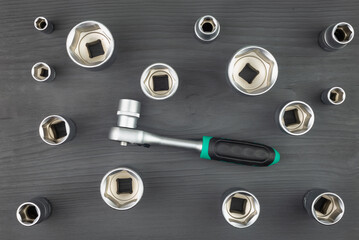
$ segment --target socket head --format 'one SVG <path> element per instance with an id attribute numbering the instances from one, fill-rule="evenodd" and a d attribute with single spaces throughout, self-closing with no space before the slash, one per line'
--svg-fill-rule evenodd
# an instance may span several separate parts
<path id="1" fill-rule="evenodd" d="M 67 52 L 70 57 L 76 64 L 85 68 L 97 68 L 105 64 L 110 59 L 113 54 L 115 46 L 115 42 L 113 37 L 111 33 L 106 26 L 98 22 L 94 21 L 85 21 L 76 25 L 70 32 L 67 38 L 66 44 Z"/>
<path id="2" fill-rule="evenodd" d="M 163 100 L 168 98 L 174 95 L 177 90 L 179 84 L 179 80 L 177 74 L 173 68 L 166 64 L 162 63 L 157 63 L 151 65 L 145 69 L 141 76 L 140 82 L 141 88 L 145 95 L 152 99 L 159 100 Z"/>
<path id="3" fill-rule="evenodd" d="M 141 199 L 143 194 L 144 188 L 142 180 L 138 174 L 132 170 L 128 168 L 117 168 L 107 173 L 102 180 L 100 189 L 101 195 L 106 204 L 113 208 L 117 210 L 126 210 L 131 208 L 135 206 Z"/>
<path id="4" fill-rule="evenodd" d="M 297 136 L 302 135 L 306 133 L 311 129 L 314 124 L 314 113 L 311 107 L 307 104 L 301 101 L 291 101 L 282 107 L 277 115 L 277 120 L 282 130 L 291 135 Z"/>
<path id="5" fill-rule="evenodd" d="M 37 17 L 34 21 L 34 26 L 37 30 L 41 31 L 45 30 L 48 26 L 48 20 L 44 17 Z"/>
<path id="6" fill-rule="evenodd" d="M 117 113 L 118 117 L 118 121 L 117 125 L 120 127 L 131 128 L 136 128 L 137 126 L 137 121 L 140 116 L 141 104 L 141 103 L 135 100 L 127 99 L 120 99 Z"/>
<path id="7" fill-rule="evenodd" d="M 241 49 L 237 51 L 230 61 L 228 67 L 227 76 L 229 80 L 233 87 L 244 94 L 254 96 L 258 95 L 263 94 L 271 89 L 274 85 L 277 79 L 278 75 L 278 66 L 276 61 L 272 54 L 266 50 L 260 47 L 254 46 L 250 46 Z"/>
<path id="8" fill-rule="evenodd" d="M 31 70 L 31 74 L 34 80 L 38 81 L 39 82 L 43 82 L 53 80 L 55 76 L 54 75 L 53 69 L 47 64 L 43 62 L 39 62 L 35 64 L 34 64 Z"/>
<path id="9" fill-rule="evenodd" d="M 59 145 L 63 143 L 72 139 L 75 133 L 75 127 L 73 123 L 70 119 L 65 119 L 64 117 L 57 115 L 50 115 L 45 118 L 40 124 L 39 129 L 39 133 L 42 140 L 46 143 L 50 145 Z"/>
<path id="10" fill-rule="evenodd" d="M 25 202 L 18 207 L 16 214 L 18 220 L 22 225 L 27 226 L 32 226 L 36 224 L 39 220 L 40 218 L 41 212 L 38 206 L 35 204 L 31 202 Z"/>
<path id="11" fill-rule="evenodd" d="M 243 228 L 251 226 L 257 219 L 259 215 L 260 211 L 260 206 L 258 201 L 256 197 L 252 194 L 246 191 L 240 190 L 233 192 L 226 196 L 223 202 L 222 207 L 222 213 L 228 223 L 235 227 L 239 228 Z"/>
<path id="12" fill-rule="evenodd" d="M 216 39 L 220 32 L 220 25 L 218 21 L 212 16 L 210 15 L 205 15 L 207 16 L 200 17 L 196 22 L 194 28 L 195 33 L 198 38 L 199 39 L 207 42 L 212 41 Z"/>
<path id="13" fill-rule="evenodd" d="M 325 192 L 316 197 L 313 202 L 311 208 L 312 214 L 315 219 L 320 223 L 326 225 L 332 225 L 336 223 L 341 219 L 344 214 L 345 206 L 344 208 L 344 203 L 343 201 L 337 194 L 329 192 Z"/>
<path id="14" fill-rule="evenodd" d="M 323 92 L 321 97 L 323 102 L 323 103 L 327 104 L 338 105 L 342 104 L 345 100 L 346 96 L 345 90 L 339 87 L 333 87 Z"/>
<path id="15" fill-rule="evenodd" d="M 335 25 L 332 30 L 332 38 L 340 44 L 347 44 L 352 41 L 352 40 L 354 37 L 354 30 L 352 26 L 348 23 L 344 22 L 342 22 Z"/>

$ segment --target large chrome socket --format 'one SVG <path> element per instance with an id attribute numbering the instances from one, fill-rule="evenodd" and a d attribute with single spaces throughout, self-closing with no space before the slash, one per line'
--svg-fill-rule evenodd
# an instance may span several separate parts
<path id="1" fill-rule="evenodd" d="M 41 17 L 37 17 L 34 21 L 34 27 L 39 31 L 48 34 L 54 31 L 54 26 L 49 20 L 44 17 L 40 16 Z"/>
<path id="2" fill-rule="evenodd" d="M 310 216 L 312 217 L 318 222 L 324 225 L 332 225 L 340 221 L 344 214 L 345 208 L 343 200 L 336 194 L 322 189 L 315 189 L 306 193 L 304 197 L 303 204 L 304 202 L 304 207 Z"/>
<path id="3" fill-rule="evenodd" d="M 178 88 L 179 83 L 179 79 L 177 74 L 174 69 L 170 66 L 166 64 L 162 63 L 155 63 L 146 68 L 142 74 L 140 80 L 141 88 L 144 94 L 148 97 L 155 100 L 163 100 L 168 98 L 174 95 Z"/>
<path id="4" fill-rule="evenodd" d="M 200 17 L 196 22 L 194 28 L 195 33 L 198 39 L 208 42 L 212 41 L 216 39 L 220 32 L 220 25 L 218 21 L 212 16 L 210 15 L 205 15 L 207 16 Z"/>
<path id="5" fill-rule="evenodd" d="M 222 213 L 226 221 L 231 225 L 237 228 L 245 228 L 250 226 L 258 219 L 260 212 L 260 205 L 258 199 L 251 193 L 243 189 L 239 189 L 235 190 L 231 189 L 224 194 L 224 199 L 222 203 Z"/>
<path id="6" fill-rule="evenodd" d="M 292 101 L 285 104 L 281 107 L 277 109 L 276 115 L 275 119 L 277 123 L 283 131 L 291 135 L 297 136 L 302 135 L 306 133 L 313 127 L 315 118 L 314 113 L 312 109 L 309 105 L 304 102 L 300 101 Z"/>
<path id="7" fill-rule="evenodd" d="M 345 91 L 342 88 L 338 87 L 333 87 L 331 88 L 326 90 L 322 92 L 321 97 L 321 99 L 324 104 L 331 105 L 339 105 L 343 103 L 345 101 L 346 95 Z"/>
<path id="8" fill-rule="evenodd" d="M 354 29 L 349 23 L 343 22 L 339 22 L 341 23 L 334 24 L 328 27 L 321 32 L 319 36 L 319 44 L 324 50 L 329 51 L 334 51 L 343 48 L 354 39 Z"/>
<path id="9" fill-rule="evenodd" d="M 110 171 L 104 176 L 101 182 L 100 190 L 102 198 L 108 206 L 114 209 L 119 210 L 127 210 L 134 207 L 141 199 L 144 191 L 144 186 L 141 177 L 134 171 L 131 169 L 122 167 Z"/>
<path id="10" fill-rule="evenodd" d="M 63 117 L 64 116 L 54 115 L 50 115 L 45 118 L 40 124 L 39 129 L 39 134 L 42 140 L 46 143 L 50 145 L 59 145 L 66 142 L 71 140 L 75 137 L 76 133 L 76 127 L 74 123 L 71 119 Z"/>
<path id="11" fill-rule="evenodd" d="M 237 51 L 232 58 L 229 63 L 227 72 L 227 76 L 231 84 L 234 88 L 242 93 L 247 95 L 254 96 L 263 94 L 271 89 L 274 85 L 277 79 L 278 75 L 278 65 L 275 59 L 272 54 L 268 51 L 260 47 L 254 46 L 248 46 Z"/>
<path id="12" fill-rule="evenodd" d="M 112 62 L 113 56 L 114 58 L 115 41 L 111 33 L 108 28 L 104 25 L 98 22 L 94 21 L 85 21 L 78 24 L 72 29 L 68 35 L 66 43 L 66 47 L 69 57 L 78 65 L 85 68 L 92 69 L 99 69 Z"/>
<path id="13" fill-rule="evenodd" d="M 54 68 L 43 62 L 39 62 L 35 64 L 34 64 L 31 70 L 31 74 L 34 80 L 38 81 L 39 82 L 46 82 L 51 81 L 55 79 L 56 75 Z"/>
<path id="14" fill-rule="evenodd" d="M 41 222 L 45 220 L 50 216 L 52 211 L 50 202 L 45 198 L 43 197 L 39 197 L 31 200 L 27 202 L 22 203 L 18 208 L 16 212 L 16 215 L 17 219 L 22 225 L 27 226 L 32 226 Z"/>

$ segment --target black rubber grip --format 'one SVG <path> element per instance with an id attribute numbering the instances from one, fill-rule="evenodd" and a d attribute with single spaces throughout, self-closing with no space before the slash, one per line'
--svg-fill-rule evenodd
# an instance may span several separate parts
<path id="1" fill-rule="evenodd" d="M 224 161 L 246 165 L 257 166 L 267 166 L 272 164 L 280 155 L 271 147 L 261 144 L 253 143 L 244 141 L 224 139 L 218 138 L 211 138 L 209 144 L 208 153 L 211 159 L 216 160 Z"/>

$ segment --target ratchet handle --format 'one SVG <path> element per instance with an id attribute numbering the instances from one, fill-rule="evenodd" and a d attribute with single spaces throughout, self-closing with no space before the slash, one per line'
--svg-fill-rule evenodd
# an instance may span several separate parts
<path id="1" fill-rule="evenodd" d="M 201 158 L 215 160 L 230 162 L 240 164 L 254 166 L 268 166 L 276 164 L 280 159 L 280 154 L 273 148 L 262 144 L 247 142 L 245 141 L 233 140 L 204 136 L 203 141 L 201 154 Z"/>

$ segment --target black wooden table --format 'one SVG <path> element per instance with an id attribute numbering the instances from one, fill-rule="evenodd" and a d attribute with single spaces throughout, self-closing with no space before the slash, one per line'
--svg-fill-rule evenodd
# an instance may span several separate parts
<path id="1" fill-rule="evenodd" d="M 0 9 L 1 29 L 0 92 L 0 239 L 220 239 L 356 239 L 359 234 L 359 166 L 359 93 L 359 36 L 344 49 L 330 54 L 317 46 L 318 33 L 329 24 L 346 20 L 359 30 L 359 2 L 355 0 L 332 1 L 328 0 L 225 1 L 221 0 L 178 1 L 146 0 L 106 1 L 14 1 L 2 1 Z M 149 149 L 137 147 L 122 147 L 106 138 L 110 127 L 115 126 L 117 105 L 120 98 L 133 98 L 141 101 L 143 109 L 139 127 L 144 130 L 173 137 L 196 138 L 206 135 L 249 140 L 274 146 L 282 155 L 280 164 L 266 168 L 248 167 L 200 159 L 197 153 L 182 149 L 154 146 Z M 279 66 L 279 78 L 274 88 L 262 96 L 249 97 L 232 90 L 225 77 L 227 63 L 236 50 L 248 45 L 257 45 L 266 48 L 275 56 Z M 111 30 L 119 46 L 116 62 L 103 71 L 89 71 L 74 64 L 67 55 L 65 45 L 67 34 L 73 26 L 84 20 L 98 20 Z M 99 191 L 100 181 L 106 172 L 119 166 L 128 166 L 137 170 L 144 179 L 145 192 L 141 202 L 133 209 L 126 211 L 116 211 L 104 204 Z M 237 229 L 230 226 L 221 215 L 220 207 L 222 192 L 233 187 L 246 188 L 257 196 L 261 204 L 261 214 L 256 223 L 248 229 Z M 322 226 L 308 216 L 302 205 L 303 195 L 312 188 L 326 188 L 339 194 L 346 203 L 346 213 L 339 223 L 330 227 Z M 168 63 L 178 72 L 181 86 L 172 98 L 162 101 L 149 100 L 141 91 L 139 81 L 142 71 L 149 65 L 156 62 Z M 288 100 L 302 100 L 310 104 L 315 112 L 316 119 L 313 129 L 305 136 L 295 137 L 282 133 L 275 124 L 274 115 L 276 108 Z M 77 125 L 77 136 L 73 141 L 53 148 L 43 143 L 38 134 L 38 125 L 44 117 L 51 114 L 59 114 L 72 118 Z M 15 212 L 19 204 L 36 196 L 46 196 L 53 204 L 53 215 L 46 221 L 34 227 L 24 227 L 17 222 Z M 197 18 L 206 14 L 213 14 L 221 23 L 221 33 L 214 43 L 203 44 L 194 37 L 193 26 Z M 38 61 L 45 61 L 56 69 L 57 77 L 52 83 L 37 83 L 30 75 L 31 66 Z M 341 106 L 328 106 L 321 103 L 320 92 L 330 86 L 341 86 L 346 90 L 347 100 Z M 34 30 L 33 20 L 42 15 L 53 21 L 56 29 L 50 36 Z"/>

